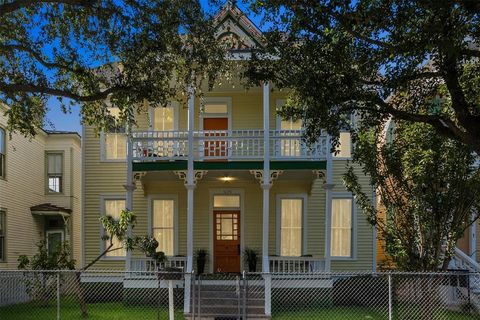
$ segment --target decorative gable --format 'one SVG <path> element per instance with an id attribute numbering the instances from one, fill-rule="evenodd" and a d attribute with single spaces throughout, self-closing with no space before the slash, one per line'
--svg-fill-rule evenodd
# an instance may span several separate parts
<path id="1" fill-rule="evenodd" d="M 247 16 L 234 4 L 230 1 L 225 5 L 215 18 L 217 22 L 217 36 L 219 40 L 223 41 L 228 49 L 235 51 L 246 51 L 255 47 L 261 46 L 263 41 L 261 32 Z"/>

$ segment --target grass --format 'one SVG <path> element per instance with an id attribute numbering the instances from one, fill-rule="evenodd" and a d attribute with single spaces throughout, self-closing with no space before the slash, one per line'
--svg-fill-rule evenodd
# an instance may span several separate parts
<path id="1" fill-rule="evenodd" d="M 302 319 L 321 319 L 338 320 L 342 319 L 375 320 L 380 319 L 384 320 L 388 318 L 385 311 L 382 312 L 367 308 L 351 307 L 319 307 L 308 309 L 304 308 L 297 310 L 292 310 L 280 312 L 273 312 L 272 316 L 272 320 Z M 89 303 L 88 308 L 89 320 L 127 320 L 168 319 L 168 310 L 164 307 L 156 308 L 149 306 L 127 305 L 120 302 L 105 302 L 101 303 Z M 53 303 L 46 308 L 34 303 L 24 303 L 0 308 L 0 319 L 5 320 L 52 320 L 56 319 L 56 305 Z M 61 300 L 61 320 L 67 320 L 81 319 L 79 304 L 73 300 Z M 474 316 L 465 315 L 445 310 L 438 310 L 434 315 L 433 320 L 468 320 L 477 319 L 478 315 Z M 407 308 L 403 308 L 401 314 L 396 309 L 394 319 L 419 319 L 419 314 L 412 310 L 408 312 Z M 183 319 L 183 311 L 177 309 L 175 313 L 175 319 Z"/>

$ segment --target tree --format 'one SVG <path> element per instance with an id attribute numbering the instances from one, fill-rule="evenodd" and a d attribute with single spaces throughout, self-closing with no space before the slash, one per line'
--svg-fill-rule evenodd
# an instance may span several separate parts
<path id="1" fill-rule="evenodd" d="M 465 0 L 430 0 L 414 1 L 380 0 L 311 0 L 295 1 L 268 0 L 254 2 L 253 9 L 265 16 L 266 25 L 271 25 L 265 48 L 259 48 L 252 57 L 247 75 L 254 84 L 262 80 L 272 81 L 278 88 L 292 88 L 290 98 L 283 110 L 283 115 L 303 118 L 310 138 L 316 140 L 322 127 L 334 135 L 334 143 L 338 142 L 338 131 L 348 126 L 347 120 L 352 113 L 360 114 L 364 120 L 376 126 L 390 116 L 403 120 L 428 124 L 434 128 L 437 133 L 464 143 L 480 154 L 480 49 L 480 2 Z M 450 101 L 450 109 L 439 113 L 437 109 L 422 111 L 425 98 L 434 95 Z M 440 90 L 439 86 L 445 86 L 445 90 Z"/>
<path id="2" fill-rule="evenodd" d="M 80 103 L 83 122 L 101 129 L 109 127 L 115 122 L 107 109 L 109 102 L 120 108 L 122 121 L 132 120 L 134 112 L 142 110 L 144 100 L 156 106 L 163 106 L 174 97 L 178 99 L 185 95 L 188 85 L 193 82 L 200 91 L 205 80 L 211 86 L 215 78 L 225 66 L 224 61 L 225 52 L 217 43 L 213 21 L 202 11 L 199 1 L 183 0 L 170 1 L 116 0 L 9 0 L 0 2 L 0 103 L 8 104 L 8 129 L 32 136 L 43 123 L 48 99 L 58 97 L 62 110 L 67 111 L 76 103 Z"/>
<path id="3" fill-rule="evenodd" d="M 480 170 L 474 165 L 476 158 L 467 147 L 460 142 L 438 135 L 435 129 L 429 125 L 398 120 L 393 128 L 388 130 L 387 140 L 382 132 L 382 126 L 371 129 L 359 128 L 353 160 L 362 166 L 364 173 L 371 177 L 372 184 L 376 186 L 381 205 L 378 209 L 371 203 L 371 199 L 363 191 L 351 165 L 344 177 L 345 186 L 355 195 L 358 204 L 367 216 L 368 221 L 378 229 L 380 239 L 384 241 L 386 252 L 400 269 L 414 271 L 433 271 L 441 268 L 445 270 L 452 257 L 457 240 L 461 238 L 467 228 L 478 219 L 480 212 Z M 385 208 L 385 216 L 379 214 Z"/>

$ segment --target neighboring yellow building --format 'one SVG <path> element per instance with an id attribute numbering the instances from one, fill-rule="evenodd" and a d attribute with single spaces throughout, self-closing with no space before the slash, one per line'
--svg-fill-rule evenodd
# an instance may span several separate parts
<path id="1" fill-rule="evenodd" d="M 81 265 L 81 236 L 80 232 L 81 192 L 81 138 L 76 132 L 63 132 L 39 130 L 38 134 L 33 138 L 29 138 L 17 133 L 11 133 L 6 130 L 7 118 L 3 115 L 7 107 L 0 105 L 0 269 L 17 269 L 19 255 L 33 256 L 37 251 L 36 244 L 42 240 L 46 240 L 49 250 L 54 250 L 62 240 L 67 240 L 71 245 L 73 257 L 77 260 L 77 266 Z"/>

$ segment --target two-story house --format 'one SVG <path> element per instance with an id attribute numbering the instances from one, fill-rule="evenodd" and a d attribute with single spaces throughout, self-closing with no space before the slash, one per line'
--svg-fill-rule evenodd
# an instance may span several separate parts
<path id="1" fill-rule="evenodd" d="M 166 107 L 149 108 L 148 112 L 137 116 L 137 124 L 129 137 L 123 132 L 103 132 L 98 136 L 91 126 L 83 126 L 83 181 L 84 185 L 83 252 L 85 264 L 97 257 L 105 247 L 99 220 L 100 215 L 118 216 L 124 207 L 136 212 L 137 223 L 132 233 L 138 235 L 152 234 L 159 242 L 158 250 L 165 252 L 171 265 L 182 266 L 187 273 L 195 269 L 195 250 L 204 249 L 209 253 L 206 271 L 211 272 L 240 272 L 245 269 L 243 249 L 250 248 L 260 252 L 259 272 L 300 272 L 342 270 L 371 270 L 376 268 L 376 232 L 365 219 L 351 194 L 343 186 L 342 175 L 351 156 L 352 143 L 348 132 L 341 133 L 339 153 L 331 154 L 329 135 L 322 136 L 312 145 L 304 144 L 302 122 L 278 118 L 276 111 L 285 101 L 286 93 L 267 83 L 247 91 L 240 85 L 223 85 L 208 93 L 201 100 L 191 91 L 185 106 L 174 100 Z M 217 17 L 219 38 L 240 39 L 235 51 L 237 58 L 261 42 L 261 32 L 236 6 L 228 3 Z M 141 271 L 155 270 L 155 263 L 136 251 L 115 250 L 96 263 L 96 268 Z M 369 179 L 358 170 L 362 183 L 369 189 Z M 189 311 L 189 299 L 185 299 L 185 312 Z M 114 115 L 119 110 L 112 107 L 109 112 Z M 185 298 L 190 287 L 185 284 Z"/>
<path id="2" fill-rule="evenodd" d="M 37 251 L 38 242 L 44 240 L 49 251 L 57 250 L 59 244 L 66 240 L 70 244 L 73 257 L 77 260 L 77 266 L 81 264 L 81 237 L 80 233 L 81 191 L 81 139 L 77 132 L 64 132 L 39 130 L 36 136 L 32 138 L 7 131 L 6 126 L 7 118 L 3 115 L 7 107 L 0 104 L 0 269 L 15 269 L 18 264 L 17 258 L 21 255 L 33 256 Z"/>

